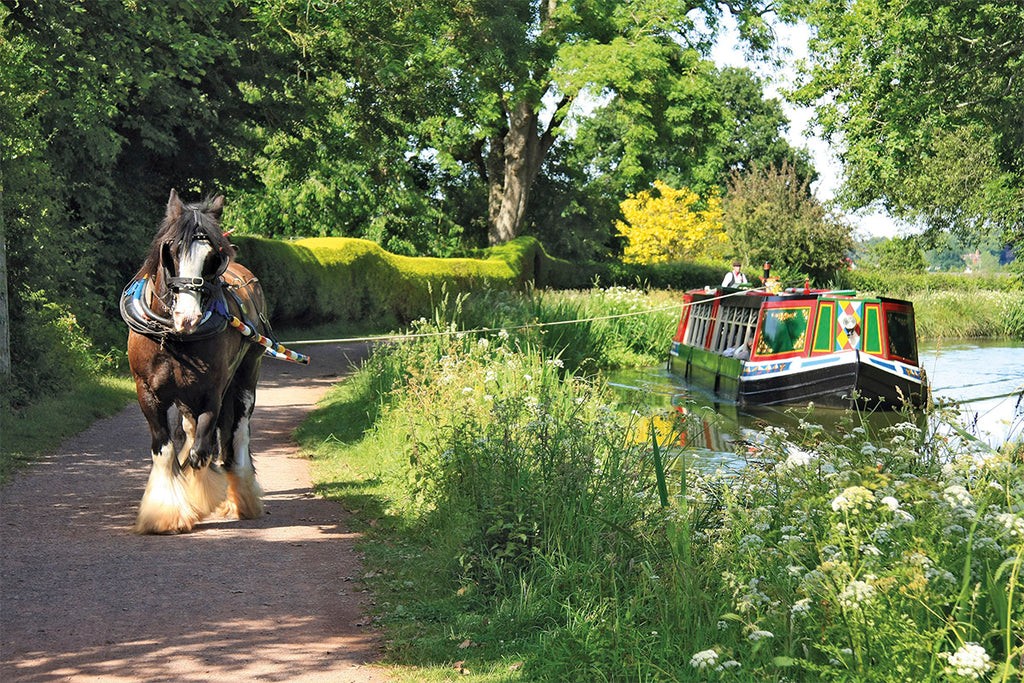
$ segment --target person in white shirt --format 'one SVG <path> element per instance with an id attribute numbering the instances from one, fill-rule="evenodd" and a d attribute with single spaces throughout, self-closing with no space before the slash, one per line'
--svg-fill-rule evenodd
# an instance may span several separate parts
<path id="1" fill-rule="evenodd" d="M 725 275 L 721 285 L 723 287 L 735 287 L 742 284 L 748 284 L 748 281 L 745 275 L 741 272 L 742 264 L 739 260 L 733 263 L 733 269 Z"/>

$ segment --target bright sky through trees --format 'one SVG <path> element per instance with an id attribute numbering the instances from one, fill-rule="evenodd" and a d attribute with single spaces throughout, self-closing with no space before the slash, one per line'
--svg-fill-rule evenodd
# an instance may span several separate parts
<path id="1" fill-rule="evenodd" d="M 781 70 L 747 59 L 743 53 L 736 28 L 730 16 L 726 15 L 723 21 L 723 31 L 711 55 L 718 66 L 749 67 L 765 79 L 767 97 L 778 97 L 791 124 L 785 138 L 796 147 L 805 147 L 810 151 L 820 178 L 812 187 L 818 200 L 827 201 L 833 198 L 841 182 L 842 168 L 828 143 L 808 128 L 813 112 L 807 108 L 793 106 L 779 93 L 779 89 L 791 85 L 795 77 L 794 63 L 807 57 L 807 46 L 810 30 L 806 24 L 788 25 L 780 24 L 776 26 L 776 34 L 780 47 L 788 49 L 790 54 L 785 60 L 786 66 Z M 893 237 L 905 227 L 881 211 L 865 211 L 847 215 L 847 219 L 854 225 L 859 238 L 879 236 Z"/>

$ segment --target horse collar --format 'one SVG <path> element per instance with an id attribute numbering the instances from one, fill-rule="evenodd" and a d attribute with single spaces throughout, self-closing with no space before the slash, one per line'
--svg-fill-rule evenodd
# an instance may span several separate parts
<path id="1" fill-rule="evenodd" d="M 204 283 L 202 287 L 213 289 L 212 294 L 199 324 L 193 332 L 185 334 L 175 332 L 172 320 L 153 311 L 148 302 L 147 292 L 149 281 L 147 275 L 130 283 L 124 290 L 120 299 L 119 308 L 121 316 L 130 329 L 138 333 L 161 342 L 170 339 L 180 341 L 190 341 L 203 339 L 219 334 L 228 326 L 228 315 L 223 288 Z M 182 280 L 203 279 L 199 278 L 177 278 Z"/>

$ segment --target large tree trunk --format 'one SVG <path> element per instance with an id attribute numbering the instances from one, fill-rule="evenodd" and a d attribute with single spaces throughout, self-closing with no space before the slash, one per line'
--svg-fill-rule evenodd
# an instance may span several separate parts
<path id="1" fill-rule="evenodd" d="M 533 184 L 540 170 L 544 155 L 550 147 L 552 141 L 550 129 L 542 135 L 538 129 L 538 115 L 533 104 L 529 100 L 518 103 L 509 113 L 509 127 L 503 138 L 492 140 L 491 153 L 488 159 L 488 183 L 489 187 L 488 236 L 490 245 L 502 244 L 517 237 L 525 216 Z"/>

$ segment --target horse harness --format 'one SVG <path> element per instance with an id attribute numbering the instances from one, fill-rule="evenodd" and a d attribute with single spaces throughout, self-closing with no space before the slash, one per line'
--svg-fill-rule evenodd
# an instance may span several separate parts
<path id="1" fill-rule="evenodd" d="M 172 320 L 153 311 L 148 302 L 146 294 L 150 281 L 148 276 L 144 276 L 130 283 L 123 291 L 119 304 L 120 315 L 130 329 L 139 334 L 163 343 L 169 339 L 176 341 L 192 341 L 204 339 L 220 334 L 230 325 L 250 341 L 264 346 L 265 354 L 280 359 L 305 364 L 309 363 L 309 356 L 288 349 L 274 340 L 259 333 L 257 325 L 248 319 L 248 308 L 256 309 L 251 300 L 247 302 L 238 293 L 257 279 L 246 281 L 236 278 L 236 282 L 230 284 L 223 270 L 213 278 L 208 279 L 197 277 L 165 277 L 168 287 L 175 291 L 188 290 L 211 293 L 199 324 L 194 331 L 184 334 L 175 332 Z M 229 295 L 245 319 L 234 316 L 228 308 L 227 299 Z M 263 330 L 269 330 L 269 323 L 260 311 L 255 310 Z"/>

